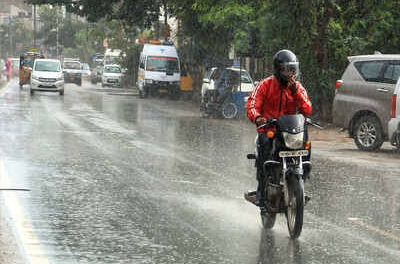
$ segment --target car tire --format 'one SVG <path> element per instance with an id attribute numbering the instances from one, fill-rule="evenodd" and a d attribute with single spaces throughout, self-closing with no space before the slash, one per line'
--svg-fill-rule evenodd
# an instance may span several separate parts
<path id="1" fill-rule="evenodd" d="M 353 132 L 354 141 L 356 145 L 360 150 L 367 151 L 373 151 L 379 149 L 383 143 L 384 140 L 383 135 L 383 130 L 381 125 L 377 117 L 370 115 L 366 115 L 361 117 L 356 121 Z"/>
<path id="2" fill-rule="evenodd" d="M 64 90 L 60 90 L 59 93 L 60 96 L 63 96 L 64 94 Z"/>
<path id="3" fill-rule="evenodd" d="M 30 89 L 30 95 L 34 95 L 34 90 Z"/>

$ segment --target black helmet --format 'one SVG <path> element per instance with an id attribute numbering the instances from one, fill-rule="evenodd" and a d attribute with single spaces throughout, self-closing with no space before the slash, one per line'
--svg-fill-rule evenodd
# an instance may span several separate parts
<path id="1" fill-rule="evenodd" d="M 280 50 L 275 54 L 273 58 L 274 68 L 274 74 L 281 83 L 282 84 L 286 86 L 290 75 L 298 76 L 299 72 L 299 63 L 296 56 L 292 51 L 288 50 Z"/>

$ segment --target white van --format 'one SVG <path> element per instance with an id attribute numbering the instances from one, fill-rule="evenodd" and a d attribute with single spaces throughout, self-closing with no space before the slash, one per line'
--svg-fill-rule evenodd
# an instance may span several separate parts
<path id="1" fill-rule="evenodd" d="M 145 44 L 140 55 L 140 62 L 138 74 L 138 86 L 140 97 L 142 98 L 146 97 L 150 94 L 163 93 L 163 92 L 167 93 L 171 98 L 175 98 L 179 96 L 180 86 L 180 63 L 176 48 L 172 45 L 167 45 Z"/>

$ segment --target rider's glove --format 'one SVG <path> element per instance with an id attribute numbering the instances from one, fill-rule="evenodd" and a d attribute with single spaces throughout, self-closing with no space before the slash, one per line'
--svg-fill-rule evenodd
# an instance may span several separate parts
<path id="1" fill-rule="evenodd" d="M 297 87 L 295 78 L 294 76 L 290 78 L 288 84 L 289 89 L 292 95 L 295 95 L 293 94 L 297 93 Z"/>
<path id="2" fill-rule="evenodd" d="M 257 126 L 262 126 L 260 125 L 266 124 L 267 121 L 266 118 L 262 117 L 263 116 L 258 116 L 255 121 L 255 122 Z"/>

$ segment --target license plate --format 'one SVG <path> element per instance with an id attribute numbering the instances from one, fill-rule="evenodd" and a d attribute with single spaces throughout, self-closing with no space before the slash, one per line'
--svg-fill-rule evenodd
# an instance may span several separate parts
<path id="1" fill-rule="evenodd" d="M 160 89 L 159 92 L 162 93 L 168 93 L 168 90 L 164 89 Z"/>
<path id="2" fill-rule="evenodd" d="M 108 79 L 108 81 L 106 82 L 111 83 L 117 83 L 117 80 L 115 79 Z"/>
<path id="3" fill-rule="evenodd" d="M 302 156 L 306 156 L 310 153 L 309 152 L 308 150 L 297 150 L 293 151 L 283 151 L 279 152 L 279 157 L 293 157 Z"/>
<path id="4" fill-rule="evenodd" d="M 73 77 L 71 77 L 71 81 L 74 81 L 76 79 Z"/>

